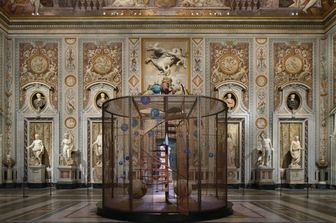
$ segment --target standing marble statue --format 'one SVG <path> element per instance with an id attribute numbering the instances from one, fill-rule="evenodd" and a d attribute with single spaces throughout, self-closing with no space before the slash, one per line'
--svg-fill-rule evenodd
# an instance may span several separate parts
<path id="1" fill-rule="evenodd" d="M 93 149 L 96 144 L 96 147 L 94 151 L 95 151 L 95 154 L 97 159 L 96 166 L 102 166 L 102 134 L 100 131 L 95 141 L 92 145 L 92 147 Z"/>
<path id="2" fill-rule="evenodd" d="M 34 165 L 38 166 L 42 165 L 42 156 L 44 152 L 44 147 L 43 143 L 41 139 L 39 139 L 39 134 L 35 134 L 35 138 L 30 146 L 27 147 L 27 150 L 32 149 L 32 155 L 33 155 L 30 159 L 30 163 Z"/>
<path id="3" fill-rule="evenodd" d="M 299 140 L 299 136 L 295 136 L 293 141 L 291 142 L 290 151 L 291 158 L 291 162 L 289 166 L 289 168 L 300 168 L 301 154 L 301 152 L 302 148 Z"/>
<path id="4" fill-rule="evenodd" d="M 274 150 L 272 144 L 271 139 L 266 137 L 268 136 L 264 133 L 263 132 L 260 136 L 262 140 L 262 150 L 261 148 L 262 154 L 262 166 L 269 167 L 271 167 L 271 164 L 272 150 Z"/>
<path id="5" fill-rule="evenodd" d="M 70 165 L 72 164 L 72 160 L 71 155 L 74 150 L 74 146 L 73 139 L 70 135 L 69 133 L 65 133 L 62 142 L 62 150 L 63 164 L 66 165 Z"/>
<path id="6" fill-rule="evenodd" d="M 39 9 L 40 9 L 44 6 L 42 5 L 40 0 L 30 0 L 31 3 L 34 9 L 33 15 L 39 15 Z"/>

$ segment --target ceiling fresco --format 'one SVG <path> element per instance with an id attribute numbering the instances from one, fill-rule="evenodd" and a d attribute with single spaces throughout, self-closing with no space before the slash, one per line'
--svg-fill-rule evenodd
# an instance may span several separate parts
<path id="1" fill-rule="evenodd" d="M 0 0 L 0 6 L 2 11 L 7 15 L 14 18 L 24 16 L 42 16 L 59 17 L 76 16 L 80 17 L 89 16 L 113 16 L 117 17 L 126 16 L 144 17 L 149 16 L 169 16 L 204 17 L 245 16 L 258 17 L 263 16 L 286 17 L 290 16 L 309 17 L 319 17 L 327 15 L 336 5 L 332 0 Z"/>

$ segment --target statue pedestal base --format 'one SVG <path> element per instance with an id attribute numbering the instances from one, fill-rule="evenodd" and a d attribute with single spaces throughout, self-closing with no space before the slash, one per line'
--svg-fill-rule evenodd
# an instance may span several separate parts
<path id="1" fill-rule="evenodd" d="M 98 166 L 94 167 L 92 171 L 93 175 L 93 179 L 94 183 L 101 184 L 102 182 L 102 168 L 101 166 Z"/>
<path id="2" fill-rule="evenodd" d="M 14 172 L 13 168 L 10 167 L 6 169 L 5 172 L 5 183 L 8 184 L 12 184 L 13 182 L 13 170 Z"/>
<path id="3" fill-rule="evenodd" d="M 239 176 L 239 169 L 235 167 L 228 167 L 227 170 L 227 183 L 230 184 L 238 184 L 240 183 Z"/>
<path id="4" fill-rule="evenodd" d="M 303 169 L 299 168 L 289 168 L 287 169 L 286 170 L 286 183 L 291 184 L 303 184 L 304 182 L 304 173 Z"/>
<path id="5" fill-rule="evenodd" d="M 45 174 L 45 165 L 40 165 L 38 166 L 29 166 L 28 169 L 28 183 L 31 184 L 42 184 L 46 183 Z"/>
<path id="6" fill-rule="evenodd" d="M 57 188 L 74 188 L 78 186 L 77 183 L 77 167 L 73 166 L 60 166 L 58 167 L 59 171 L 59 179 L 57 183 Z"/>
<path id="7" fill-rule="evenodd" d="M 257 184 L 262 185 L 269 185 L 274 183 L 273 180 L 273 170 L 275 169 L 268 167 L 260 167 L 256 169 L 255 170 L 255 180 Z"/>

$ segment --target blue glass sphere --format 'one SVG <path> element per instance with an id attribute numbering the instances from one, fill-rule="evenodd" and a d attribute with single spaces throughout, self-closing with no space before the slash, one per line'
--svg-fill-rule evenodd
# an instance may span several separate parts
<path id="1" fill-rule="evenodd" d="M 128 125 L 125 123 L 123 123 L 120 127 L 122 131 L 126 132 L 128 129 Z"/>
<path id="2" fill-rule="evenodd" d="M 161 92 L 161 88 L 159 84 L 153 84 L 151 88 L 152 92 L 155 94 L 159 94 Z"/>
<path id="3" fill-rule="evenodd" d="M 160 115 L 160 111 L 158 109 L 154 108 L 152 108 L 150 112 L 150 113 L 153 118 L 158 118 Z"/>
<path id="4" fill-rule="evenodd" d="M 142 96 L 141 99 L 141 103 L 144 105 L 146 105 L 150 103 L 151 102 L 150 97 L 146 96 Z"/>

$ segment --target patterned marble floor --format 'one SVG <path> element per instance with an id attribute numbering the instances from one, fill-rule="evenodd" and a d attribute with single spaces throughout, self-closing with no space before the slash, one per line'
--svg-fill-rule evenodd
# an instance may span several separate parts
<path id="1" fill-rule="evenodd" d="M 226 218 L 209 221 L 207 222 L 304 222 L 308 223 L 332 222 L 336 222 L 336 195 L 335 190 L 310 190 L 308 199 L 305 190 L 281 190 L 283 191 L 271 190 L 233 189 L 229 191 L 229 199 L 233 204 L 234 214 Z M 25 189 L 17 188 L 15 189 L 0 189 L 0 222 L 41 222 L 52 223 L 69 222 L 73 223 L 88 222 L 119 222 L 108 219 L 102 218 L 96 215 L 96 205 L 101 199 L 101 189 L 79 189 L 59 190 L 53 189 L 50 197 L 50 192 L 48 188 L 44 189 Z"/>

